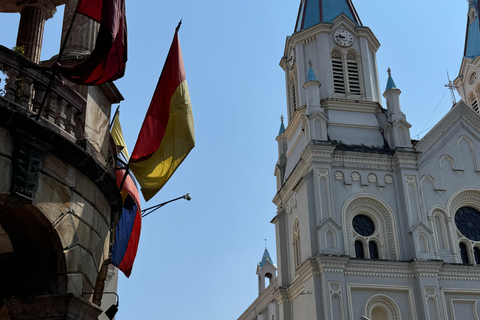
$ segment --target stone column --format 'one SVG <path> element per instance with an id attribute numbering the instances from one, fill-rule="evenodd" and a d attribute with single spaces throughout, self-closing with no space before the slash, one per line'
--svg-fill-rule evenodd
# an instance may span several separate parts
<path id="1" fill-rule="evenodd" d="M 72 30 L 68 38 L 64 53 L 63 52 L 62 60 L 69 59 L 81 59 L 92 52 L 94 47 L 99 27 L 99 24 L 93 20 L 80 14 L 76 16 Z M 62 30 L 61 44 L 62 46 L 72 20 L 77 4 L 78 0 L 67 0 L 64 11 L 63 29 Z"/>
<path id="2" fill-rule="evenodd" d="M 56 8 L 50 0 L 26 0 L 21 3 L 21 17 L 19 25 L 16 45 L 17 47 L 24 46 L 25 50 L 25 56 L 29 58 L 37 64 L 40 60 L 45 21 L 52 17 L 56 11 Z"/>

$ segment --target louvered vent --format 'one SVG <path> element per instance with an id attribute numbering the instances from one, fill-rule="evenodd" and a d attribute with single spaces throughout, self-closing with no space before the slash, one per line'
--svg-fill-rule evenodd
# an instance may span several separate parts
<path id="1" fill-rule="evenodd" d="M 347 61 L 348 77 L 349 83 L 350 93 L 354 95 L 360 95 L 360 84 L 359 77 L 358 66 L 356 61 Z"/>
<path id="2" fill-rule="evenodd" d="M 480 113 L 479 111 L 478 100 L 476 99 L 474 99 L 472 103 L 472 107 L 475 112 Z"/>
<path id="3" fill-rule="evenodd" d="M 296 88 L 296 86 L 294 85 L 292 85 L 292 105 L 294 110 L 296 110 L 297 106 Z"/>
<path id="4" fill-rule="evenodd" d="M 345 89 L 344 76 L 343 66 L 342 62 L 340 58 L 332 57 L 333 78 L 334 84 L 334 92 L 337 93 L 345 93 Z"/>

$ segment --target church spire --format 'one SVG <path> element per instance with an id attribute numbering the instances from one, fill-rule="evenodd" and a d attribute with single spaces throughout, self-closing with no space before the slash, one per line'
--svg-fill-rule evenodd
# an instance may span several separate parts
<path id="1" fill-rule="evenodd" d="M 332 23 L 336 18 L 342 14 L 344 14 L 349 18 L 357 25 L 362 25 L 360 20 L 351 0 L 301 0 L 300 6 L 295 29 L 295 32 L 302 31 L 320 23 Z"/>
<path id="2" fill-rule="evenodd" d="M 469 0 L 469 10 L 468 15 L 465 45 L 464 53 L 464 57 L 473 59 L 480 55 L 480 21 L 478 16 L 479 10 L 479 5 L 478 0 Z"/>

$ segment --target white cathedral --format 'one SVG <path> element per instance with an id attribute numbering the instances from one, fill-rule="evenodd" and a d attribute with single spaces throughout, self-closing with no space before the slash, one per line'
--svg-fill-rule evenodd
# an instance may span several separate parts
<path id="1" fill-rule="evenodd" d="M 278 210 L 272 221 L 275 225 L 278 271 L 267 250 L 257 267 L 259 296 L 238 320 L 433 320 L 441 319 L 480 320 L 480 120 L 478 100 L 480 93 L 480 26 L 477 0 L 469 0 L 465 53 L 459 74 L 454 83 L 462 99 L 420 140 L 412 140 L 408 121 L 400 106 L 400 91 L 396 86 L 390 73 L 385 91 L 386 108 L 382 104 L 376 58 L 379 41 L 368 27 L 363 26 L 350 0 L 302 0 L 293 34 L 287 38 L 280 65 L 285 72 L 288 113 L 288 127 L 281 126 L 278 138 L 278 159 L 275 169 L 277 192 L 273 200 Z"/>

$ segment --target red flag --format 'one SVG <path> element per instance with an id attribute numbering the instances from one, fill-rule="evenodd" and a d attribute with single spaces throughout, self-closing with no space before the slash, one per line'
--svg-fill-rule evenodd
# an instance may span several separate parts
<path id="1" fill-rule="evenodd" d="M 147 201 L 162 188 L 186 157 L 195 144 L 193 116 L 181 50 L 178 38 L 178 27 L 177 27 L 171 47 L 158 83 L 129 162 L 130 167 L 142 189 L 143 196 Z"/>
<path id="2" fill-rule="evenodd" d="M 127 33 L 124 0 L 79 0 L 77 7 L 76 12 L 84 15 L 100 23 L 100 28 L 97 37 L 95 47 L 90 57 L 79 64 L 72 67 L 58 66 L 59 71 L 65 78 L 74 83 L 82 85 L 96 85 L 115 80 L 123 77 L 125 71 L 127 58 Z"/>

